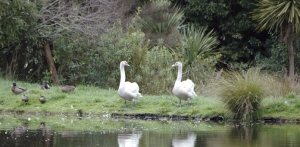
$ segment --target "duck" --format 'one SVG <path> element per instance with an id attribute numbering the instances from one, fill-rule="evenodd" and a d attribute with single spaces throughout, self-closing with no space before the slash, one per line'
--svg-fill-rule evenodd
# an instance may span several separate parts
<path id="1" fill-rule="evenodd" d="M 172 65 L 172 67 L 178 67 L 177 79 L 176 79 L 172 92 L 178 99 L 179 97 L 179 103 L 181 108 L 181 100 L 189 101 L 188 102 L 189 104 L 190 99 L 192 99 L 197 96 L 197 95 L 194 90 L 195 85 L 192 80 L 188 79 L 184 81 L 181 81 L 182 77 L 182 63 L 179 61 Z"/>
<path id="2" fill-rule="evenodd" d="M 64 92 L 69 92 L 74 90 L 77 88 L 75 86 L 65 85 L 64 84 L 61 88 L 61 91 Z"/>
<path id="3" fill-rule="evenodd" d="M 121 77 L 120 78 L 120 82 L 118 90 L 118 94 L 124 101 L 124 105 L 126 109 L 126 101 L 132 101 L 132 109 L 134 106 L 136 98 L 137 99 L 143 96 L 141 94 L 139 91 L 139 85 L 135 82 L 131 82 L 127 81 L 125 82 L 126 77 L 125 75 L 125 71 L 124 67 L 126 66 L 130 66 L 127 61 L 121 61 L 120 64 L 120 73 Z"/>
<path id="4" fill-rule="evenodd" d="M 48 83 L 49 82 L 43 81 L 42 82 L 41 89 L 44 90 L 50 89 L 50 87 Z"/>
<path id="5" fill-rule="evenodd" d="M 11 89 L 12 92 L 16 94 L 19 94 L 26 91 L 28 89 L 21 87 L 17 86 L 16 83 L 13 83 L 13 87 Z"/>
<path id="6" fill-rule="evenodd" d="M 27 102 L 29 101 L 29 98 L 24 94 L 23 93 L 22 101 Z"/>
<path id="7" fill-rule="evenodd" d="M 39 100 L 43 105 L 46 101 L 46 98 L 45 97 L 41 95 L 39 99 Z"/>

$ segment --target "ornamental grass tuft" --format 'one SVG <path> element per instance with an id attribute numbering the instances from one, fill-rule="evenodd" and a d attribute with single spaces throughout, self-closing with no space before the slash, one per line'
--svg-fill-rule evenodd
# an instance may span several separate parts
<path id="1" fill-rule="evenodd" d="M 250 68 L 249 70 L 241 73 L 236 71 L 225 72 L 220 78 L 218 82 L 218 87 L 219 93 L 222 99 L 225 103 L 228 108 L 234 115 L 234 119 L 239 120 L 245 121 L 254 120 L 259 117 L 260 103 L 266 94 L 265 81 L 268 77 L 262 74 L 260 68 Z"/>

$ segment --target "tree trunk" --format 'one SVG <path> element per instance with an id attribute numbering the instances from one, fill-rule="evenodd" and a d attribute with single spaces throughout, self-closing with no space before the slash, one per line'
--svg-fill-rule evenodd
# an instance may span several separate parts
<path id="1" fill-rule="evenodd" d="M 294 54 L 293 47 L 292 38 L 293 34 L 291 30 L 291 26 L 289 25 L 286 33 L 288 33 L 287 36 L 288 34 L 287 41 L 288 48 L 289 60 L 289 78 L 290 80 L 294 80 L 294 70 L 295 72 L 294 65 Z"/>
<path id="2" fill-rule="evenodd" d="M 52 79 L 53 85 L 55 86 L 59 85 L 59 80 L 56 68 L 54 62 L 52 55 L 51 49 L 50 48 L 50 44 L 48 40 L 47 40 L 44 45 L 44 50 L 47 61 L 48 66 Z"/>

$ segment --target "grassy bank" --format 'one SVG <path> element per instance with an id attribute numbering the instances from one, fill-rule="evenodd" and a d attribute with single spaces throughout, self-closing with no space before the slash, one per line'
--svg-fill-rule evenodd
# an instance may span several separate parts
<path id="1" fill-rule="evenodd" d="M 75 91 L 67 93 L 62 93 L 60 87 L 52 87 L 48 90 L 42 90 L 39 84 L 33 84 L 16 81 L 18 85 L 28 89 L 25 93 L 29 98 L 29 102 L 26 103 L 21 100 L 23 94 L 15 94 L 11 91 L 12 81 L 0 79 L 0 90 L 1 88 L 0 98 L 1 112 L 15 112 L 38 113 L 67 114 L 77 114 L 80 109 L 84 115 L 105 115 L 114 113 L 127 114 L 150 113 L 162 115 L 174 115 L 195 116 L 202 117 L 220 115 L 227 116 L 226 110 L 223 103 L 216 99 L 200 96 L 197 97 L 191 101 L 190 105 L 186 106 L 186 102 L 183 100 L 183 106 L 179 108 L 179 100 L 175 96 L 169 95 L 162 95 L 158 96 L 148 95 L 143 95 L 143 97 L 137 100 L 133 109 L 124 109 L 124 101 L 118 95 L 116 89 L 101 89 L 97 87 L 78 85 Z M 47 102 L 42 105 L 39 101 L 40 94 L 46 97 Z M 131 108 L 131 102 L 127 101 L 127 107 Z"/>
<path id="2" fill-rule="evenodd" d="M 28 89 L 25 93 L 29 98 L 29 102 L 26 103 L 21 100 L 23 94 L 15 94 L 11 92 L 12 82 L 1 78 L 0 81 L 0 110 L 3 113 L 9 112 L 18 113 L 45 114 L 63 114 L 76 115 L 80 109 L 83 113 L 83 115 L 100 116 L 108 116 L 113 113 L 126 114 L 137 114 L 150 113 L 160 115 L 171 115 L 194 116 L 201 118 L 213 116 L 223 116 L 226 118 L 232 118 L 232 115 L 225 105 L 220 99 L 212 97 L 202 96 L 200 94 L 195 99 L 191 100 L 191 104 L 187 106 L 185 101 L 183 101 L 183 106 L 179 108 L 179 99 L 172 95 L 161 95 L 157 96 L 149 95 L 145 95 L 136 101 L 136 106 L 132 109 L 124 109 L 124 102 L 118 95 L 116 89 L 102 89 L 92 86 L 86 86 L 78 85 L 75 91 L 68 93 L 62 93 L 60 87 L 53 87 L 49 90 L 42 90 L 39 84 L 34 84 L 16 81 L 18 85 Z M 271 97 L 265 98 L 261 101 L 262 111 L 261 117 L 275 117 L 285 119 L 294 120 L 300 118 L 300 102 L 299 104 L 300 99 L 298 95 L 294 94 L 291 94 L 286 97 L 276 98 Z M 39 99 L 40 95 L 45 96 L 47 101 L 45 104 L 40 104 Z M 131 103 L 127 101 L 127 107 L 131 108 Z"/>

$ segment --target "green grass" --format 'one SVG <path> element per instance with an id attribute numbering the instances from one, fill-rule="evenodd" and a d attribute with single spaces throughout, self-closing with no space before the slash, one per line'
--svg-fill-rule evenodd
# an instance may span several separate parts
<path id="1" fill-rule="evenodd" d="M 161 115 L 174 115 L 195 116 L 202 117 L 220 115 L 225 116 L 227 110 L 223 107 L 223 103 L 219 100 L 207 97 L 199 96 L 190 101 L 190 105 L 185 105 L 187 101 L 183 101 L 183 106 L 179 108 L 179 101 L 177 97 L 170 95 L 161 95 L 157 96 L 151 95 L 143 95 L 143 97 L 137 100 L 133 109 L 124 109 L 124 100 L 119 97 L 115 89 L 102 89 L 92 86 L 86 86 L 78 85 L 75 91 L 67 93 L 61 92 L 60 87 L 52 87 L 48 90 L 42 90 L 39 84 L 32 84 L 19 81 L 16 81 L 17 85 L 28 89 L 25 93 L 29 98 L 29 103 L 21 102 L 22 94 L 15 94 L 11 92 L 12 81 L 0 79 L 0 110 L 3 112 L 14 112 L 23 113 L 23 112 L 35 114 L 63 114 L 76 115 L 80 109 L 85 115 L 100 115 L 100 116 L 114 113 L 127 114 L 132 114 L 151 113 Z M 46 98 L 46 103 L 42 105 L 39 101 L 40 94 Z M 131 108 L 131 102 L 127 100 L 127 107 Z"/>
<path id="2" fill-rule="evenodd" d="M 263 116 L 261 117 L 273 117 L 286 119 L 291 120 L 295 120 L 300 118 L 300 99 L 299 97 L 291 98 L 285 98 L 283 97 L 279 98 L 269 97 L 271 98 L 266 98 L 261 102 L 262 108 L 263 106 L 262 112 Z"/>

